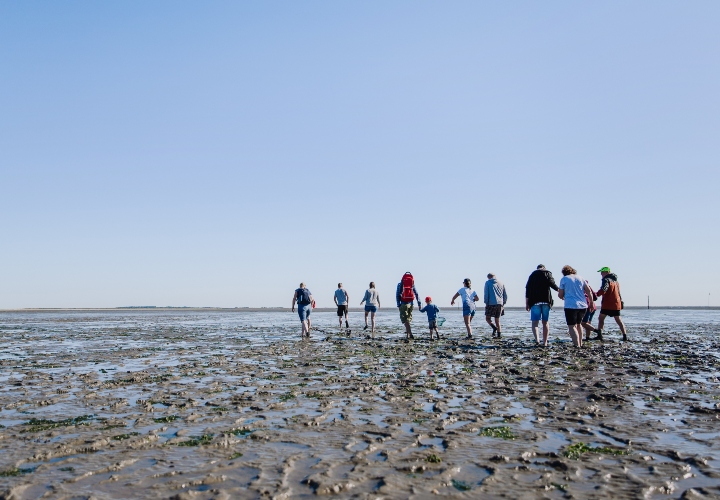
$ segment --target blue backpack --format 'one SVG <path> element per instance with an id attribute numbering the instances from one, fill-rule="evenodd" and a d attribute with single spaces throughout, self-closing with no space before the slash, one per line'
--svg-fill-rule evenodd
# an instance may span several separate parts
<path id="1" fill-rule="evenodd" d="M 310 296 L 310 291 L 306 288 L 300 288 L 296 290 L 298 299 L 297 301 L 299 305 L 307 305 L 311 303 Z"/>

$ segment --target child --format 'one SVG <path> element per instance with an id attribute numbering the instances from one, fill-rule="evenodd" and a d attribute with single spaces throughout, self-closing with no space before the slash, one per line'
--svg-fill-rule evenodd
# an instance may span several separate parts
<path id="1" fill-rule="evenodd" d="M 433 330 L 436 334 L 438 341 L 440 337 L 438 331 L 437 320 L 437 316 L 440 310 L 437 306 L 432 303 L 432 298 L 428 296 L 425 299 L 426 306 L 420 308 L 420 312 L 426 312 L 428 316 L 429 327 L 430 333 L 430 340 L 433 340 Z"/>

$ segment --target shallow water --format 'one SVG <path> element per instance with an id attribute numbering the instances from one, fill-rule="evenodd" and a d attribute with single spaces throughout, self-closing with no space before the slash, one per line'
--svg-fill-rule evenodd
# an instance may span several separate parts
<path id="1" fill-rule="evenodd" d="M 395 309 L 378 314 L 378 339 L 365 338 L 361 313 L 351 313 L 352 332 L 338 329 L 334 313 L 314 312 L 312 340 L 300 340 L 297 316 L 289 312 L 182 311 L 0 312 L 0 498 L 75 497 L 113 498 L 140 497 L 216 498 L 301 497 L 322 494 L 376 498 L 424 497 L 431 494 L 459 496 L 617 497 L 703 495 L 720 496 L 720 311 L 693 310 L 626 310 L 625 316 L 632 342 L 622 343 L 613 320 L 608 317 L 606 341 L 576 351 L 569 342 L 559 309 L 551 317 L 551 348 L 535 348 L 527 312 L 510 310 L 503 318 L 503 340 L 492 340 L 482 317 L 475 318 L 476 340 L 465 341 L 460 311 L 446 309 L 441 341 L 429 342 L 423 316 L 414 319 L 416 341 L 405 343 Z"/>

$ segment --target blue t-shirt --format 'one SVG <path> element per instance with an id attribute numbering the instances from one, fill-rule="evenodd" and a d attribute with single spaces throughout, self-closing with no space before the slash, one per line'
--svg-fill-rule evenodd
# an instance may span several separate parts
<path id="1" fill-rule="evenodd" d="M 585 295 L 584 288 L 585 280 L 581 277 L 577 275 L 569 275 L 563 277 L 560 281 L 559 288 L 564 291 L 564 307 L 567 309 L 583 309 L 588 307 Z"/>
<path id="2" fill-rule="evenodd" d="M 428 316 L 428 320 L 429 322 L 435 320 L 440 310 L 437 306 L 431 303 L 425 306 L 420 308 L 420 312 L 426 312 Z"/>
<path id="3" fill-rule="evenodd" d="M 346 296 L 346 292 L 344 289 L 340 288 L 335 291 L 335 296 L 337 300 L 338 305 L 346 305 L 347 303 Z"/>

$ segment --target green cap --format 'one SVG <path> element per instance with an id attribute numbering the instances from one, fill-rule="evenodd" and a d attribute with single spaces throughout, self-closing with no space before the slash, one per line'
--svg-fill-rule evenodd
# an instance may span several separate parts
<path id="1" fill-rule="evenodd" d="M 597 272 L 610 272 L 610 268 L 608 267 L 603 267 Z"/>

